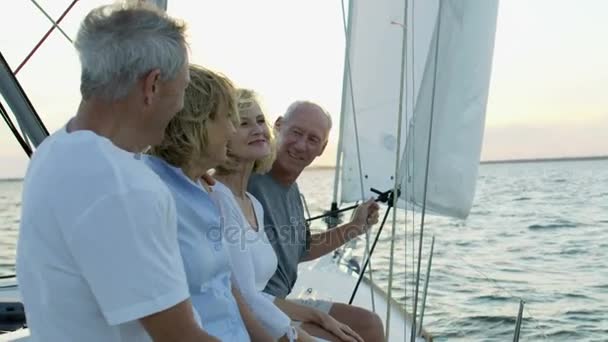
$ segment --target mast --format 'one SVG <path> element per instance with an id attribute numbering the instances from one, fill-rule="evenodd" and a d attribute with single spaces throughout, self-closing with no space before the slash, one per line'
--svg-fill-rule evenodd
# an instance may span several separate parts
<path id="1" fill-rule="evenodd" d="M 348 18 L 346 18 L 346 14 L 342 10 L 345 35 L 345 47 L 344 66 L 342 88 L 341 110 L 338 141 L 336 157 L 336 166 L 334 174 L 334 183 L 333 196 L 330 210 L 333 211 L 337 210 L 337 200 L 341 167 L 342 144 L 343 142 L 344 113 L 346 105 L 347 95 L 346 89 L 351 75 L 350 70 L 349 56 L 350 52 L 350 38 L 351 34 L 353 1 L 349 1 Z M 344 3 L 342 0 L 342 9 L 344 9 Z M 351 88 L 350 96 L 353 96 Z"/>

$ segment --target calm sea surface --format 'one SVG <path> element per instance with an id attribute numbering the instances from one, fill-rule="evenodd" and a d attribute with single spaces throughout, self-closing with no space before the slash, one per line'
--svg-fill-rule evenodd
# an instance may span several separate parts
<path id="1" fill-rule="evenodd" d="M 507 341 L 512 339 L 520 298 L 526 302 L 520 341 L 608 341 L 608 160 L 591 161 L 497 164 L 481 166 L 475 204 L 467 221 L 430 216 L 426 218 L 423 262 L 425 266 L 432 234 L 436 240 L 424 325 L 441 341 Z M 15 250 L 19 221 L 21 181 L 0 181 L 0 275 L 13 274 Z M 400 211 L 396 236 L 396 261 L 393 282 L 395 297 L 411 312 L 413 285 L 411 281 L 414 262 L 412 244 L 413 228 L 419 224 L 420 216 Z M 313 215 L 326 210 L 331 200 L 333 170 L 312 170 L 304 173 L 299 182 Z M 374 280 L 386 289 L 387 281 L 391 224 L 389 219 L 380 239 L 373 261 Z M 322 229 L 320 221 L 315 228 Z"/>

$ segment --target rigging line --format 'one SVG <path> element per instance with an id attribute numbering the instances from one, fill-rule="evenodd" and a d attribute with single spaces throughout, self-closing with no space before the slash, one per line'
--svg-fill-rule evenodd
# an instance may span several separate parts
<path id="1" fill-rule="evenodd" d="M 422 333 L 424 315 L 426 306 L 426 300 L 428 292 L 428 286 L 430 279 L 431 272 L 432 266 L 432 261 L 434 253 L 435 237 L 433 234 L 431 244 L 430 253 L 427 265 L 425 276 L 425 284 L 424 286 L 422 303 L 420 315 L 420 323 L 418 324 L 417 333 L 420 334 Z"/>
<path id="2" fill-rule="evenodd" d="M 322 214 L 317 215 L 313 217 L 309 217 L 306 221 L 313 221 L 319 219 L 324 218 L 338 214 L 343 212 L 348 211 L 355 209 L 360 205 L 357 201 L 356 204 L 347 207 L 334 210 L 325 212 Z M 378 202 L 386 203 L 387 201 L 386 197 L 386 193 L 378 193 L 378 197 L 373 201 Z"/>
<path id="3" fill-rule="evenodd" d="M 355 141 L 357 156 L 360 184 L 361 200 L 366 201 L 364 189 L 362 165 L 360 149 L 360 141 L 358 133 L 357 117 L 354 96 L 354 92 L 350 59 L 350 45 L 349 40 L 351 32 L 351 26 L 347 26 L 344 0 L 341 0 L 341 6 L 344 30 L 346 38 L 345 59 L 346 66 L 345 67 L 350 91 L 351 109 L 352 107 Z M 365 253 L 368 257 L 369 263 L 369 279 L 372 286 L 370 287 L 372 307 L 372 311 L 375 312 L 375 300 L 373 288 L 373 274 L 371 262 L 371 252 L 369 239 L 370 235 L 368 231 L 365 232 L 366 240 Z M 349 21 L 352 26 L 352 24 L 351 18 L 353 17 L 353 0 L 349 0 Z"/>
<path id="4" fill-rule="evenodd" d="M 3 118 L 12 133 L 17 140 L 28 157 L 31 157 L 32 153 L 33 153 L 31 148 L 25 140 L 21 133 L 17 130 L 8 114 L 8 113 L 0 101 L 0 114 Z M 0 277 L 1 280 L 6 278 Z"/>
<path id="5" fill-rule="evenodd" d="M 72 45 L 73 43 L 72 39 L 67 35 L 67 34 L 58 24 L 58 23 L 53 20 L 50 16 L 44 9 L 44 8 L 39 5 L 36 0 L 31 0 L 31 1 L 45 16 L 63 35 Z"/>
<path id="6" fill-rule="evenodd" d="M 400 77 L 399 95 L 397 133 L 397 144 L 395 162 L 394 181 L 393 194 L 397 194 L 400 188 L 400 159 L 403 117 L 403 109 L 405 81 L 405 67 L 407 48 L 407 24 L 408 6 L 407 1 L 404 1 L 403 17 L 404 23 L 402 27 L 401 71 Z M 390 248 L 387 296 L 389 300 L 387 304 L 386 325 L 386 332 L 385 334 L 387 342 L 389 340 L 391 309 L 391 303 L 390 299 L 392 294 L 393 277 L 394 267 L 395 240 L 397 227 L 396 223 L 397 219 L 397 202 L 400 196 L 394 195 L 392 198 L 393 201 L 392 206 L 394 207 L 392 221 L 391 243 Z M 414 324 L 411 329 L 416 329 Z"/>
<path id="7" fill-rule="evenodd" d="M 308 216 L 310 217 L 306 220 L 309 221 L 313 221 L 318 219 L 325 218 L 331 216 L 336 215 L 343 212 L 352 210 L 356 208 L 359 204 L 358 203 L 356 204 L 348 207 L 330 211 L 328 211 L 313 217 Z"/>
<path id="8" fill-rule="evenodd" d="M 410 12 L 410 17 L 411 21 L 409 26 L 411 35 L 411 63 L 410 67 L 411 75 L 411 84 L 410 88 L 411 94 L 411 100 L 410 107 L 411 105 L 412 116 L 409 122 L 408 132 L 411 137 L 412 144 L 411 149 L 412 153 L 411 154 L 412 165 L 411 170 L 411 180 L 410 184 L 415 184 L 415 170 L 414 165 L 416 160 L 415 155 L 416 149 L 414 148 L 415 144 L 416 131 L 414 119 L 415 101 L 415 89 L 416 85 L 415 78 L 415 18 L 415 0 L 412 0 L 412 9 Z M 411 274 L 415 275 L 415 229 L 416 225 L 415 218 L 415 204 L 412 200 L 411 205 L 412 218 L 411 251 L 412 270 Z M 406 236 L 404 240 L 404 244 L 407 245 L 407 228 L 406 230 Z M 406 168 L 409 177 L 410 169 L 408 164 Z M 415 196 L 415 188 L 411 187 L 412 194 Z M 414 287 L 412 287 L 412 301 L 414 296 Z M 407 270 L 407 261 L 405 267 Z"/>
<path id="9" fill-rule="evenodd" d="M 339 182 L 341 171 L 342 155 L 343 135 L 345 118 L 344 112 L 346 101 L 346 95 L 348 71 L 346 68 L 350 48 L 349 44 L 351 28 L 352 10 L 352 1 L 349 1 L 349 15 L 348 19 L 345 18 L 344 4 L 342 0 L 342 12 L 343 22 L 347 20 L 347 22 L 345 29 L 345 45 L 344 70 L 342 84 L 341 112 L 340 119 L 339 131 L 336 158 L 336 166 L 334 174 L 334 186 L 332 206 L 335 204 L 337 206 L 337 201 Z"/>
<path id="10" fill-rule="evenodd" d="M 353 304 L 354 299 L 367 267 L 370 262 L 373 253 L 387 219 L 391 209 L 392 198 L 388 205 L 381 224 L 377 232 L 373 243 L 371 247 L 370 255 L 367 258 L 360 273 L 356 284 L 349 301 L 349 305 Z M 389 196 L 393 196 L 392 194 Z"/>
<path id="11" fill-rule="evenodd" d="M 69 12 L 78 0 L 74 0 L 66 9 L 58 19 L 55 24 L 55 25 L 51 27 L 35 46 L 15 70 L 14 73 L 16 75 L 35 53 L 53 31 Z"/>
<path id="12" fill-rule="evenodd" d="M 0 276 L 0 279 L 9 279 L 16 278 L 16 274 L 9 274 L 11 275 L 6 275 Z"/>
<path id="13" fill-rule="evenodd" d="M 428 181 L 430 162 L 433 126 L 434 110 L 436 90 L 437 74 L 437 64 L 439 53 L 439 41 L 441 30 L 441 19 L 443 4 L 443 0 L 439 0 L 439 6 L 436 24 L 435 45 L 434 61 L 433 80 L 433 85 L 431 97 L 431 103 L 428 136 L 424 186 L 423 195 L 422 211 L 421 215 L 419 239 L 417 260 L 416 281 L 413 310 L 413 320 L 410 340 L 413 342 L 416 334 L 416 313 L 417 309 L 420 280 L 421 258 L 423 238 L 424 234 L 424 226 L 426 210 L 426 202 L 428 186 Z"/>
<path id="14" fill-rule="evenodd" d="M 408 219 L 407 202 L 409 187 L 406 186 L 404 190 L 404 196 L 406 203 L 404 210 L 404 291 L 404 310 L 407 314 L 407 276 L 408 278 L 407 269 L 407 240 L 408 236 L 407 232 L 408 224 Z M 408 50 L 405 57 L 406 59 L 406 83 L 409 79 L 410 84 L 406 86 L 406 104 L 405 117 L 407 128 L 407 137 L 412 133 L 408 123 L 410 122 L 408 104 L 413 107 L 413 96 L 409 97 L 409 102 L 407 96 L 411 88 L 413 88 L 413 82 L 411 79 L 413 75 L 412 67 L 408 65 L 410 54 L 413 54 L 413 43 L 412 48 Z M 408 15 L 404 18 L 404 22 L 408 30 L 404 32 L 410 35 L 410 41 L 413 41 L 413 10 L 414 0 L 410 1 L 406 0 L 406 7 L 412 6 L 412 10 L 407 10 Z M 402 162 L 404 166 L 404 176 L 406 180 L 409 175 L 409 170 L 407 158 L 403 158 Z M 405 154 L 407 157 L 407 151 L 408 145 L 406 136 L 406 143 L 404 149 Z M 407 336 L 407 333 L 406 324 L 404 324 L 404 336 Z"/>

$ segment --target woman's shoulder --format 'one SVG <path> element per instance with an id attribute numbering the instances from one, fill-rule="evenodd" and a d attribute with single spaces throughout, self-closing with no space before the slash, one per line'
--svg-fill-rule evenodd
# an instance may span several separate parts
<path id="1" fill-rule="evenodd" d="M 249 197 L 252 203 L 256 218 L 258 222 L 258 232 L 263 232 L 264 230 L 264 208 L 260 201 L 253 195 L 251 193 L 247 192 L 247 194 Z"/>
<path id="2" fill-rule="evenodd" d="M 212 192 L 214 193 L 223 200 L 227 201 L 231 201 L 234 197 L 234 196 L 232 192 L 226 185 L 219 181 L 215 179 L 215 182 L 211 187 Z"/>
<path id="3" fill-rule="evenodd" d="M 222 209 L 222 213 L 225 215 L 229 214 L 236 215 L 240 209 L 232 191 L 224 184 L 216 180 L 215 179 L 215 183 L 212 187 L 212 191 L 211 195 L 218 203 L 218 204 Z"/>
<path id="4" fill-rule="evenodd" d="M 257 211 L 259 209 L 263 214 L 263 207 L 261 203 L 254 195 L 249 192 L 247 192 L 247 194 L 253 205 L 255 210 Z"/>

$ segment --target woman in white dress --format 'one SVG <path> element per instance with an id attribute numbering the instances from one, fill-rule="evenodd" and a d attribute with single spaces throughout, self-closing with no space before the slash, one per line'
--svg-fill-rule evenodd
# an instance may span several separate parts
<path id="1" fill-rule="evenodd" d="M 217 181 L 213 188 L 222 212 L 226 245 L 229 253 L 235 282 L 247 303 L 260 322 L 274 338 L 291 340 L 294 334 L 299 335 L 298 341 L 314 341 L 310 334 L 331 341 L 363 341 L 360 337 L 346 325 L 337 321 L 328 314 L 310 307 L 274 297 L 262 292 L 271 276 L 275 273 L 277 265 L 276 255 L 264 232 L 264 211 L 258 200 L 246 191 L 249 178 L 253 172 L 266 173 L 271 167 L 275 156 L 273 137 L 254 91 L 239 88 L 237 95 L 240 124 L 229 143 L 228 161 L 216 169 L 214 176 Z"/>

